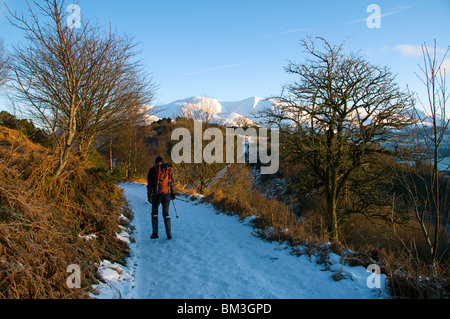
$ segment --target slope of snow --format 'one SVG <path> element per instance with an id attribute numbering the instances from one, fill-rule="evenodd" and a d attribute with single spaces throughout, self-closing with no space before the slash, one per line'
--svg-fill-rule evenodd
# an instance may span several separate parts
<path id="1" fill-rule="evenodd" d="M 258 97 L 251 97 L 241 101 L 231 102 L 221 102 L 222 108 L 223 106 L 222 112 L 236 113 L 249 118 L 252 118 L 252 114 L 259 110 L 261 110 L 267 107 L 272 107 L 272 101 L 268 100 Z"/>
<path id="2" fill-rule="evenodd" d="M 259 299 L 360 298 L 364 299 L 388 297 L 384 289 L 385 276 L 381 278 L 382 289 L 371 289 L 366 285 L 370 274 L 364 267 L 342 267 L 348 278 L 337 282 L 332 279 L 333 271 L 323 271 L 323 265 L 313 263 L 314 259 L 304 255 L 300 257 L 291 254 L 288 246 L 264 241 L 252 235 L 253 229 L 247 222 L 240 222 L 237 217 L 217 213 L 211 205 L 194 201 L 174 201 L 180 218 L 176 218 L 171 203 L 172 231 L 174 239 L 170 241 L 166 239 L 161 213 L 159 219 L 160 239 L 150 240 L 151 228 L 150 206 L 147 202 L 146 188 L 143 184 L 125 183 L 121 185 L 134 214 L 135 242 L 131 243 L 131 254 L 125 267 L 104 261 L 99 269 L 99 274 L 103 276 L 106 283 L 98 286 L 99 295 L 93 297 L 104 299 L 116 298 L 135 299 Z M 336 271 L 341 269 L 341 258 L 333 254 L 330 259 L 334 264 L 330 269 Z"/>
<path id="3" fill-rule="evenodd" d="M 180 100 L 178 100 L 158 107 L 161 111 L 149 117 L 149 121 L 156 121 L 162 118 L 175 118 L 181 115 L 182 110 L 187 107 L 202 111 L 208 111 L 214 114 L 213 122 L 220 124 L 233 126 L 240 117 L 247 118 L 252 123 L 252 114 L 267 107 L 271 107 L 272 102 L 259 97 L 252 97 L 239 101 L 223 101 L 211 98 L 197 96 Z M 151 107 L 147 107 L 150 111 L 151 111 Z"/>
<path id="4" fill-rule="evenodd" d="M 414 114 L 413 112 L 413 117 L 420 121 L 422 125 L 426 126 L 430 126 L 433 124 L 432 115 L 429 111 L 422 109 L 418 108 Z M 442 123 L 450 121 L 450 117 L 445 117 L 441 114 L 437 114 L 436 117 L 436 121 L 438 126 Z"/>

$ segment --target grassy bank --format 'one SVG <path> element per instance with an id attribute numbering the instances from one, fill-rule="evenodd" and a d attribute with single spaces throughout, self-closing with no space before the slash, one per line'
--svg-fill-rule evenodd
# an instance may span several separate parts
<path id="1" fill-rule="evenodd" d="M 129 247 L 115 236 L 119 231 L 119 214 L 128 214 L 121 190 L 101 176 L 86 160 L 76 157 L 72 158 L 65 173 L 57 181 L 51 181 L 47 178 L 57 163 L 55 155 L 46 148 L 31 142 L 19 132 L 0 126 L 0 298 L 89 298 L 92 284 L 97 281 L 96 264 L 105 259 L 115 262 L 123 261 Z M 81 271 L 81 288 L 69 288 L 67 280 L 71 273 L 67 272 L 68 265 L 78 265 Z"/>

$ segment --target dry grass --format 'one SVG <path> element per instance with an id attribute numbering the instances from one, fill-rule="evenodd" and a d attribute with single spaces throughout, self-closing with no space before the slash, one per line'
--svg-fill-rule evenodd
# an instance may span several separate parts
<path id="1" fill-rule="evenodd" d="M 285 241 L 294 245 L 307 242 L 315 242 L 319 240 L 310 229 L 311 225 L 307 222 L 300 221 L 293 211 L 285 204 L 274 198 L 269 199 L 260 191 L 253 188 L 253 177 L 248 167 L 236 164 L 228 167 L 225 174 L 223 174 L 204 192 L 205 200 L 212 203 L 217 210 L 223 213 L 237 215 L 242 219 L 250 217 L 259 236 L 270 241 Z M 186 194 L 194 194 L 198 191 L 190 187 L 189 189 L 184 188 L 178 191 L 180 191 Z"/>
<path id="2" fill-rule="evenodd" d="M 380 264 L 383 272 L 389 279 L 389 286 L 394 297 L 405 298 L 448 298 L 450 289 L 450 279 L 448 255 L 448 244 L 443 240 L 441 251 L 443 257 L 436 270 L 432 271 L 430 265 L 426 262 L 429 257 L 428 248 L 417 221 L 411 220 L 404 224 L 395 226 L 395 233 L 392 224 L 379 220 L 370 220 L 360 215 L 352 215 L 341 228 L 342 236 L 345 240 L 345 247 L 358 252 L 354 257 L 357 263 L 366 266 L 374 262 L 366 263 L 371 260 Z"/>
<path id="3" fill-rule="evenodd" d="M 123 212 L 124 202 L 121 191 L 114 186 L 103 183 L 95 173 L 89 171 L 85 163 L 79 158 L 73 158 L 68 165 L 67 170 L 57 181 L 49 182 L 47 178 L 57 163 L 55 157 L 46 149 L 32 143 L 16 131 L 0 127 L 0 298 L 87 298 L 91 285 L 95 282 L 96 264 L 105 258 L 114 261 L 120 261 L 128 249 L 127 245 L 116 239 L 119 213 Z M 69 289 L 65 282 L 69 275 L 66 271 L 69 264 L 80 265 L 82 277 L 81 289 Z M 80 235 L 95 234 L 97 239 L 89 242 Z"/>

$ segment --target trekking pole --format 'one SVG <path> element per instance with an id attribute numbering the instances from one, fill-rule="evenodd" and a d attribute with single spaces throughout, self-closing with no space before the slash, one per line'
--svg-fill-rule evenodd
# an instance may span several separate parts
<path id="1" fill-rule="evenodd" d="M 176 213 L 176 218 L 180 218 L 179 217 L 177 213 L 176 206 L 175 208 L 174 200 L 172 200 L 173 205 L 175 213 Z"/>

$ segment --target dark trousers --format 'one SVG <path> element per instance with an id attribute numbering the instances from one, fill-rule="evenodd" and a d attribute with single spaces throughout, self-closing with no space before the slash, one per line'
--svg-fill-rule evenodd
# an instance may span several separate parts
<path id="1" fill-rule="evenodd" d="M 160 205 L 162 205 L 162 213 L 164 218 L 170 218 L 169 214 L 170 198 L 170 194 L 158 194 L 160 195 L 155 195 L 152 206 L 152 217 L 157 219 L 158 215 L 158 210 Z"/>
<path id="2" fill-rule="evenodd" d="M 169 211 L 170 201 L 170 194 L 158 194 L 160 195 L 155 195 L 153 199 L 152 210 L 152 220 L 153 234 L 157 236 L 158 230 L 158 210 L 160 205 L 162 205 L 162 213 L 164 218 L 164 222 L 166 230 L 167 236 L 171 238 L 171 227 Z"/>

